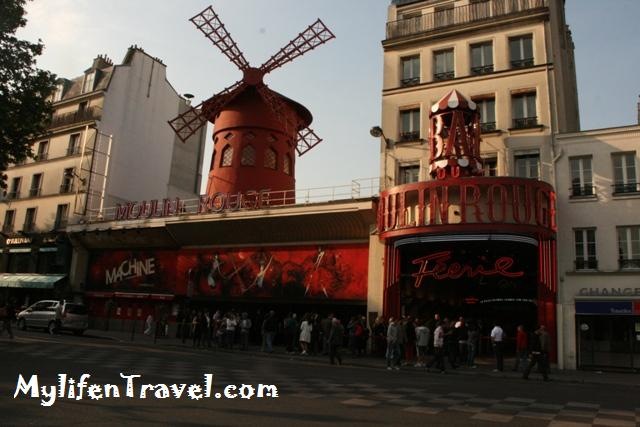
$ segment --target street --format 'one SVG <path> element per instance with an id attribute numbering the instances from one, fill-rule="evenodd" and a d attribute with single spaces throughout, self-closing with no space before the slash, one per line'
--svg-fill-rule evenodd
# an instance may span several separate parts
<path id="1" fill-rule="evenodd" d="M 0 399 L 4 425 L 118 424 L 245 425 L 252 423 L 260 425 L 452 425 L 585 426 L 589 425 L 634 426 L 640 422 L 640 390 L 637 385 L 573 383 L 560 381 L 542 382 L 540 376 L 534 373 L 529 381 L 464 372 L 437 374 L 410 367 L 397 371 L 386 371 L 381 360 L 379 368 L 349 365 L 332 367 L 322 359 L 303 360 L 277 355 L 158 346 L 63 334 L 54 336 L 35 331 L 19 333 L 15 340 L 0 338 Z M 23 392 L 13 399 L 20 373 L 26 382 L 37 373 L 40 387 L 56 385 L 60 373 L 77 381 L 82 374 L 90 374 L 90 383 L 119 385 L 120 398 L 90 399 L 85 391 L 82 401 L 59 396 L 50 406 L 41 406 L 41 400 Z M 185 391 L 181 397 L 156 398 L 152 389 L 147 390 L 147 399 L 138 397 L 141 384 L 201 384 L 206 373 L 213 374 L 212 394 L 210 398 L 190 399 Z M 244 385 L 274 384 L 278 390 L 278 397 L 225 398 L 225 387 L 230 384 Z M 137 374 L 133 398 L 125 396 L 125 382 L 121 375 Z"/>

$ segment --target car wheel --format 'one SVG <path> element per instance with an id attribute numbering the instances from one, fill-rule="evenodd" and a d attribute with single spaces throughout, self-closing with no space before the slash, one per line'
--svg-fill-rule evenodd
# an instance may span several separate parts
<path id="1" fill-rule="evenodd" d="M 81 336 L 84 332 L 84 330 L 75 330 L 73 331 L 74 335 L 79 336 Z"/>
<path id="2" fill-rule="evenodd" d="M 48 333 L 52 335 L 56 332 L 56 325 L 53 321 L 49 323 L 47 329 Z"/>
<path id="3" fill-rule="evenodd" d="M 17 323 L 17 325 L 18 329 L 23 330 L 23 331 L 27 329 L 27 325 L 25 320 L 23 319 L 19 319 Z"/>

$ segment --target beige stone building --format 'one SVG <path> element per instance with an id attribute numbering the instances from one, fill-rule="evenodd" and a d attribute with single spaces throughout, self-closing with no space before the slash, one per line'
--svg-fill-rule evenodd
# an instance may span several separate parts
<path id="1" fill-rule="evenodd" d="M 71 79 L 60 79 L 51 98 L 54 110 L 48 134 L 34 141 L 33 150 L 36 156 L 21 164 L 12 165 L 7 171 L 9 187 L 0 204 L 3 242 L 0 271 L 7 273 L 0 278 L 0 287 L 51 287 L 53 281 L 61 280 L 69 270 L 70 254 L 64 231 L 66 226 L 100 216 L 104 208 L 121 201 L 170 197 L 194 198 L 199 192 L 205 137 L 204 129 L 183 145 L 175 136 L 167 121 L 187 107 L 188 103 L 166 80 L 166 66 L 158 59 L 151 56 L 138 47 L 130 47 L 121 64 L 114 65 L 107 57 L 97 56 L 81 76 Z M 58 273 L 55 278 L 23 275 Z"/>

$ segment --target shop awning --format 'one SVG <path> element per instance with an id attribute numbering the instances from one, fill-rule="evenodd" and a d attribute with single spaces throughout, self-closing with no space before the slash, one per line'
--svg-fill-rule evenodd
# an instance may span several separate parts
<path id="1" fill-rule="evenodd" d="M 11 288 L 45 289 L 52 289 L 55 285 L 58 282 L 66 277 L 66 275 L 56 275 L 34 274 L 0 274 L 0 287 Z"/>

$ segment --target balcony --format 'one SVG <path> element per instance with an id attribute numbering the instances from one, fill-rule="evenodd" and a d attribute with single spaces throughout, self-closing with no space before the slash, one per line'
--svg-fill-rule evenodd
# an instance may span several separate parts
<path id="1" fill-rule="evenodd" d="M 48 159 L 48 152 L 41 152 L 43 153 L 39 153 L 34 156 L 34 161 L 37 162 L 44 161 Z"/>
<path id="2" fill-rule="evenodd" d="M 70 113 L 55 115 L 53 115 L 50 123 L 49 128 L 56 128 L 90 121 L 99 120 L 101 119 L 101 112 L 99 108 L 95 107 L 91 107 L 85 109 Z"/>
<path id="3" fill-rule="evenodd" d="M 575 269 L 576 271 L 585 270 L 597 270 L 598 266 L 598 262 L 597 259 L 593 258 L 588 258 L 590 259 L 577 259 L 574 261 L 575 265 Z"/>
<path id="4" fill-rule="evenodd" d="M 619 259 L 619 267 L 621 270 L 632 269 L 640 269 L 640 259 L 621 259 L 623 258 Z"/>
<path id="5" fill-rule="evenodd" d="M 441 81 L 454 79 L 455 75 L 454 71 L 448 71 L 446 72 L 438 73 L 434 73 L 434 81 Z"/>
<path id="6" fill-rule="evenodd" d="M 420 132 L 418 131 L 409 131 L 405 132 L 401 132 L 400 135 L 399 141 L 403 142 L 414 141 L 418 141 L 420 138 Z"/>
<path id="7" fill-rule="evenodd" d="M 481 124 L 480 122 L 480 127 L 481 133 L 486 133 L 495 132 L 496 130 L 496 122 L 482 122 Z"/>
<path id="8" fill-rule="evenodd" d="M 537 117 L 526 117 L 522 118 L 514 118 L 513 121 L 513 125 L 512 129 L 525 129 L 539 127 L 539 125 L 537 121 Z"/>
<path id="9" fill-rule="evenodd" d="M 80 147 L 78 146 L 74 146 L 76 147 L 68 147 L 66 152 L 66 156 L 71 156 L 76 155 L 80 153 Z"/>
<path id="10" fill-rule="evenodd" d="M 29 191 L 29 197 L 38 197 L 40 194 L 40 188 L 31 188 Z"/>
<path id="11" fill-rule="evenodd" d="M 401 81 L 401 86 L 404 87 L 418 85 L 420 82 L 420 78 L 418 77 L 412 77 L 410 78 L 403 78 Z"/>
<path id="12" fill-rule="evenodd" d="M 471 67 L 471 74 L 474 75 L 480 75 L 489 74 L 494 72 L 494 68 L 493 64 L 488 65 Z"/>
<path id="13" fill-rule="evenodd" d="M 571 192 L 571 197 L 573 198 L 586 197 L 590 197 L 595 196 L 594 188 L 592 184 L 586 184 L 584 185 L 573 185 L 570 190 Z"/>
<path id="14" fill-rule="evenodd" d="M 613 195 L 633 194 L 640 192 L 640 183 L 634 182 L 629 182 L 625 183 L 619 183 L 613 184 Z"/>
<path id="15" fill-rule="evenodd" d="M 387 23 L 386 36 L 387 40 L 418 34 L 433 32 L 448 28 L 506 17 L 520 15 L 548 7 L 548 0 L 489 0 L 422 15 L 418 17 L 412 17 Z"/>
<path id="16" fill-rule="evenodd" d="M 521 68 L 532 67 L 534 64 L 534 59 L 532 58 L 524 58 L 526 59 L 510 60 L 511 68 Z"/>
<path id="17" fill-rule="evenodd" d="M 7 193 L 7 199 L 11 200 L 15 200 L 20 198 L 20 191 L 12 191 Z"/>
<path id="18" fill-rule="evenodd" d="M 73 188 L 72 183 L 65 183 L 60 186 L 60 194 L 67 194 L 72 192 Z"/>

